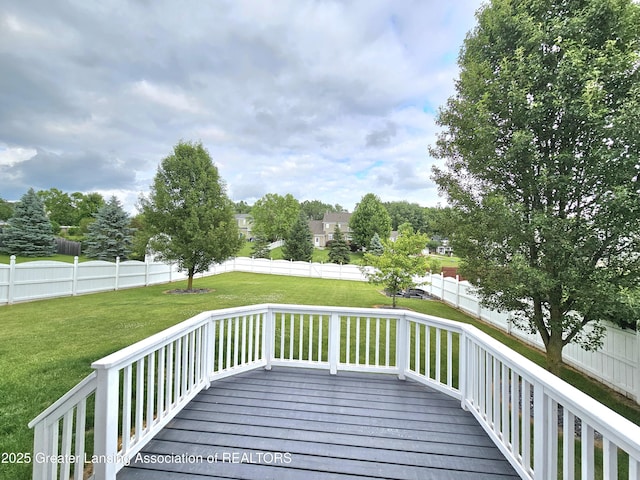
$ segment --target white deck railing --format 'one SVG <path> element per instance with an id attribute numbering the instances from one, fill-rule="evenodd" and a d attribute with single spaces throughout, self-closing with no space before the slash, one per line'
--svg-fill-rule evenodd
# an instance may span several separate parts
<path id="1" fill-rule="evenodd" d="M 459 399 L 463 408 L 470 410 L 523 479 L 572 478 L 578 468 L 584 478 L 594 478 L 596 471 L 602 469 L 602 478 L 618 478 L 618 461 L 630 480 L 640 480 L 640 428 L 472 326 L 408 311 L 289 305 L 259 305 L 206 312 L 93 363 L 94 372 L 29 424 L 34 430 L 34 479 L 80 479 L 89 475 L 97 479 L 115 479 L 116 475 L 191 399 L 217 379 L 260 367 L 269 369 L 279 365 L 327 369 L 334 374 L 343 370 L 370 371 L 408 377 Z"/>

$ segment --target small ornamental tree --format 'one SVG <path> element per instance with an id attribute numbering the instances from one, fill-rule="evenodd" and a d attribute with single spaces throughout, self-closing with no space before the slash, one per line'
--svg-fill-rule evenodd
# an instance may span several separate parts
<path id="1" fill-rule="evenodd" d="M 295 222 L 292 226 L 287 237 L 286 236 L 282 250 L 283 258 L 287 260 L 298 261 L 304 261 L 308 262 L 312 260 L 314 246 L 313 245 L 313 237 L 308 222 L 304 213 L 300 212 Z"/>
<path id="2" fill-rule="evenodd" d="M 333 234 L 333 238 L 330 244 L 328 258 L 329 262 L 342 265 L 350 263 L 350 251 L 347 243 L 338 225 L 336 226 Z"/>
<path id="3" fill-rule="evenodd" d="M 56 245 L 51 224 L 45 212 L 44 204 L 32 187 L 21 199 L 15 207 L 13 216 L 9 219 L 8 224 L 4 229 L 2 236 L 3 249 L 9 254 L 28 257 L 51 256 L 56 252 Z"/>
<path id="4" fill-rule="evenodd" d="M 242 247 L 242 241 L 234 215 L 234 205 L 226 195 L 224 183 L 219 174 L 208 153 L 201 143 L 181 142 L 174 147 L 173 153 L 162 160 L 155 177 L 149 197 L 141 199 L 141 204 L 146 221 L 155 235 L 150 245 L 164 260 L 177 262 L 179 268 L 187 271 L 188 279 L 187 290 L 193 290 L 193 278 L 196 273 L 207 271 L 211 264 L 221 262 L 234 255 Z"/>
<path id="5" fill-rule="evenodd" d="M 392 296 L 392 306 L 396 307 L 396 297 L 402 290 L 414 287 L 413 277 L 425 274 L 427 267 L 427 260 L 421 253 L 428 240 L 427 234 L 414 233 L 410 224 L 406 223 L 399 227 L 399 235 L 395 242 L 388 239 L 382 241 L 384 252 L 380 255 L 375 255 L 369 252 L 364 253 L 364 264 L 373 268 L 362 267 L 362 271 L 370 283 L 384 286 L 386 291 Z"/>
<path id="6" fill-rule="evenodd" d="M 128 258 L 131 252 L 133 230 L 130 226 L 131 220 L 129 216 L 123 209 L 120 203 L 116 197 L 112 196 L 110 200 L 102 207 L 97 212 L 95 221 L 89 225 L 88 230 L 85 253 L 86 257 L 112 261 L 118 256 L 122 260 Z"/>
<path id="7" fill-rule="evenodd" d="M 368 252 L 374 255 L 382 255 L 384 251 L 384 248 L 380 239 L 380 237 L 377 232 L 376 232 L 371 240 Z"/>

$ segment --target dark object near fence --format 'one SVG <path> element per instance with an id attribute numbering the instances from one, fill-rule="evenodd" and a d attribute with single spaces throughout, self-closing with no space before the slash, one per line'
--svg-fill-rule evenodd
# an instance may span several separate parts
<path id="1" fill-rule="evenodd" d="M 458 271 L 458 267 L 442 267 L 442 272 L 441 272 L 444 277 L 450 277 L 455 278 L 458 274 L 460 282 L 466 280 L 461 276 L 459 276 Z"/>
<path id="2" fill-rule="evenodd" d="M 432 299 L 432 297 L 429 293 L 422 289 L 418 288 L 411 288 L 401 293 L 401 296 L 405 298 L 431 299 Z"/>
<path id="3" fill-rule="evenodd" d="M 56 237 L 57 254 L 71 255 L 76 256 L 81 256 L 81 243 L 65 239 L 60 237 Z"/>

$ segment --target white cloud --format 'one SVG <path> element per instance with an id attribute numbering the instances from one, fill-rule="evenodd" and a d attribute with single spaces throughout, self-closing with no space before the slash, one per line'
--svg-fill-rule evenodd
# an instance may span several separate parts
<path id="1" fill-rule="evenodd" d="M 0 113 L 0 145 L 14 146 L 0 151 L 0 178 L 12 178 L 14 182 L 0 182 L 0 196 L 20 196 L 27 184 L 59 182 L 51 185 L 66 191 L 98 188 L 131 198 L 148 189 L 158 164 L 180 139 L 202 141 L 218 167 L 233 199 L 252 201 L 271 191 L 353 207 L 367 192 L 374 191 L 383 199 L 404 199 L 432 205 L 439 201 L 429 179 L 431 161 L 426 148 L 435 141 L 434 111 L 453 93 L 453 80 L 457 74 L 455 60 L 466 32 L 474 26 L 473 14 L 482 0 L 462 0 L 454 2 L 375 0 L 356 2 L 307 0 L 192 2 L 106 0 L 102 2 L 55 5 L 45 0 L 12 3 L 0 22 L 9 28 L 0 33 L 3 74 L 0 80 L 4 103 Z M 93 183 L 82 177 L 102 172 Z M 117 158 L 117 166 L 109 170 L 107 164 Z M 71 164 L 75 170 L 55 174 Z"/>

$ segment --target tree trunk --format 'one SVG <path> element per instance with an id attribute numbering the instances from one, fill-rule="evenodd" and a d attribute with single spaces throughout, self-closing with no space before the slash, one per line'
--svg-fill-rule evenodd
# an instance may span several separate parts
<path id="1" fill-rule="evenodd" d="M 560 376 L 561 370 L 563 365 L 562 352 L 563 347 L 562 336 L 557 332 L 552 332 L 546 347 L 546 360 L 547 370 L 555 375 Z"/>
<path id="2" fill-rule="evenodd" d="M 188 279 L 187 290 L 190 291 L 192 290 L 193 280 L 194 274 L 194 270 L 193 268 L 189 268 L 188 271 Z"/>

